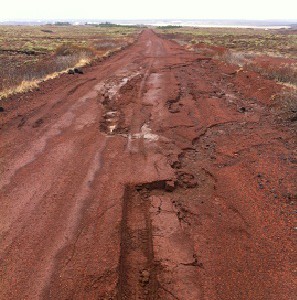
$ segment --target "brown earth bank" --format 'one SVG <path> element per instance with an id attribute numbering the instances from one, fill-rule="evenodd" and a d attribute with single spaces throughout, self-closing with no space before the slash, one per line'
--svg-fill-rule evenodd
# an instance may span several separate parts
<path id="1" fill-rule="evenodd" d="M 1 174 L 0 186 L 0 299 L 177 299 L 181 300 L 216 299 L 265 299 L 269 300 L 296 299 L 296 270 L 293 237 L 296 232 L 293 222 L 296 215 L 296 137 L 291 126 L 276 123 L 271 100 L 282 88 L 274 82 L 265 79 L 255 72 L 238 70 L 233 66 L 186 50 L 174 42 L 160 38 L 153 31 L 145 30 L 133 45 L 102 62 L 85 70 L 83 75 L 64 75 L 60 78 L 45 83 L 37 91 L 5 101 L 1 114 L 0 147 Z"/>

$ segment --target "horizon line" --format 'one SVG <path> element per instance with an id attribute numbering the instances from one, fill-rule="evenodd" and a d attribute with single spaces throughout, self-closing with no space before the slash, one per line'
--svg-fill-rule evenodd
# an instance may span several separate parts
<path id="1" fill-rule="evenodd" d="M 25 19 L 21 18 L 11 19 L 0 19 L 0 22 L 7 21 L 43 21 L 64 20 L 74 20 L 78 21 L 93 20 L 114 20 L 129 21 L 134 20 L 132 21 L 151 20 L 167 20 L 186 20 L 191 21 L 189 20 L 214 21 L 285 21 L 290 22 L 292 21 L 297 22 L 297 19 L 288 19 L 274 18 L 264 19 L 266 18 L 258 19 L 260 18 L 255 19 L 251 19 L 245 18 L 247 19 L 226 18 L 74 18 L 69 17 L 65 18 L 37 18 Z"/>

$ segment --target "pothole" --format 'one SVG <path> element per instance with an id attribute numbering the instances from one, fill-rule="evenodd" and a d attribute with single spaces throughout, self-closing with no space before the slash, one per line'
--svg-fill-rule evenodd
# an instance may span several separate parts
<path id="1" fill-rule="evenodd" d="M 117 111 L 108 111 L 104 116 L 104 120 L 102 124 L 101 125 L 105 132 L 111 134 L 113 134 L 116 129 L 117 129 L 120 118 L 120 113 Z"/>

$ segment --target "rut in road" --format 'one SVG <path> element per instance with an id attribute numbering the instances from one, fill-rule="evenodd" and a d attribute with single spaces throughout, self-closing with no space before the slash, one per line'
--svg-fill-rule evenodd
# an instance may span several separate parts
<path id="1" fill-rule="evenodd" d="M 119 271 L 118 299 L 126 300 L 131 299 L 156 299 L 158 287 L 157 279 L 156 278 L 153 251 L 152 226 L 150 216 L 150 203 L 147 197 L 148 195 L 144 193 L 141 194 L 141 190 L 137 190 L 135 186 L 131 186 L 127 185 L 125 189 L 122 211 L 121 238 L 121 249 Z"/>

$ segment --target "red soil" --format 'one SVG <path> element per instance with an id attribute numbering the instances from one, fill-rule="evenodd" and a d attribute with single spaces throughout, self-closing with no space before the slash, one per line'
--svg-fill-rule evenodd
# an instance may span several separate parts
<path id="1" fill-rule="evenodd" d="M 293 218 L 296 211 L 296 143 L 292 128 L 274 124 L 275 117 L 270 109 L 270 98 L 281 89 L 278 85 L 252 72 L 238 71 L 233 67 L 185 50 L 176 43 L 159 38 L 147 29 L 131 47 L 86 70 L 85 75 L 66 75 L 43 84 L 39 91 L 15 97 L 2 105 L 0 139 L 1 174 L 0 183 L 0 276 L 0 299 L 172 299 L 265 300 L 295 299 L 294 278 Z"/>

